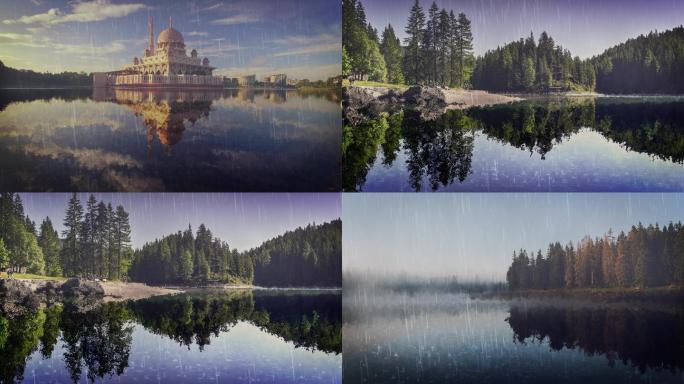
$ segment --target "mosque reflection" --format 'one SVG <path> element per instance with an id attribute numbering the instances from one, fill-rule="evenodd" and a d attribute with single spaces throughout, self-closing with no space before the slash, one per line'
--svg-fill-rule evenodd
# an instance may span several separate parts
<path id="1" fill-rule="evenodd" d="M 213 102 L 223 99 L 233 99 L 244 102 L 254 103 L 260 100 L 275 104 L 284 104 L 287 100 L 287 90 L 262 90 L 240 89 L 218 90 L 161 89 L 157 90 L 152 89 L 100 88 L 94 88 L 92 99 L 98 102 L 113 102 L 130 108 L 136 116 L 141 117 L 147 130 L 147 155 L 149 159 L 152 155 L 152 150 L 155 137 L 163 146 L 166 153 L 170 153 L 172 147 L 182 140 L 184 131 L 194 126 L 196 122 L 204 118 L 208 118 L 211 111 Z"/>

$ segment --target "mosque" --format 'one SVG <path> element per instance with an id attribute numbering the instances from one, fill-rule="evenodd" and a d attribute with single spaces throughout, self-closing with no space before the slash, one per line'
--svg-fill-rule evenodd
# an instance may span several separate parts
<path id="1" fill-rule="evenodd" d="M 172 27 L 172 21 L 169 17 L 169 26 L 159 33 L 155 47 L 154 40 L 153 18 L 149 17 L 148 22 L 149 45 L 141 58 L 134 57 L 132 63 L 117 71 L 95 73 L 93 79 L 94 87 L 192 87 L 196 88 L 215 87 L 223 87 L 223 77 L 211 75 L 215 68 L 209 65 L 209 61 L 206 57 L 200 60 L 198 53 L 194 48 L 187 56 L 183 35 Z"/>

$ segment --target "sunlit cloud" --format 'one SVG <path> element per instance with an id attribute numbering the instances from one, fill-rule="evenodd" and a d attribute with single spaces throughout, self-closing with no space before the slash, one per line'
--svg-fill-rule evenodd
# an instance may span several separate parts
<path id="1" fill-rule="evenodd" d="M 252 23 L 260 22 L 260 18 L 250 15 L 235 15 L 237 16 L 232 16 L 225 18 L 214 20 L 209 23 L 216 25 L 234 25 Z"/>
<path id="2" fill-rule="evenodd" d="M 47 25 L 74 22 L 89 22 L 100 21 L 112 18 L 119 18 L 147 8 L 144 4 L 135 3 L 129 4 L 112 4 L 105 0 L 96 0 L 91 2 L 80 2 L 72 3 L 72 8 L 71 12 L 66 13 L 57 8 L 53 8 L 44 13 L 27 16 L 22 16 L 17 19 L 5 19 L 2 24 L 35 24 L 35 23 Z"/>

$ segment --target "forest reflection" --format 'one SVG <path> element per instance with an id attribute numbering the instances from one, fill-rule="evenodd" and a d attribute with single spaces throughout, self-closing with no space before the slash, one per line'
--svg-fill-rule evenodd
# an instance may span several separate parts
<path id="1" fill-rule="evenodd" d="M 376 164 L 377 157 L 381 156 L 382 167 L 391 168 L 400 153 L 404 153 L 409 184 L 416 192 L 428 187 L 433 191 L 457 182 L 462 182 L 470 176 L 476 137 L 482 133 L 487 139 L 525 151 L 544 160 L 549 152 L 584 128 L 589 128 L 611 141 L 619 144 L 624 150 L 647 154 L 653 158 L 680 164 L 684 161 L 684 102 L 678 99 L 662 99 L 651 101 L 638 98 L 634 100 L 613 99 L 579 98 L 529 101 L 464 110 L 449 110 L 437 119 L 429 121 L 422 120 L 418 112 L 410 110 L 382 114 L 379 119 L 369 119 L 356 126 L 344 125 L 343 145 L 343 188 L 347 191 L 362 190 L 369 172 Z M 421 185 L 425 177 L 429 185 Z"/>
<path id="2" fill-rule="evenodd" d="M 507 321 L 514 333 L 514 341 L 521 344 L 532 343 L 547 343 L 552 350 L 573 349 L 577 348 L 589 356 L 604 355 L 612 368 L 618 360 L 637 369 L 643 374 L 647 369 L 665 369 L 675 373 L 684 371 L 684 315 L 681 308 L 668 310 L 651 310 L 622 307 L 562 307 L 529 305 L 511 307 Z"/>
<path id="3" fill-rule="evenodd" d="M 84 376 L 91 383 L 100 378 L 122 375 L 129 365 L 134 329 L 139 326 L 156 335 L 170 338 L 189 349 L 196 344 L 200 354 L 213 338 L 227 332 L 239 322 L 247 322 L 272 335 L 277 336 L 299 348 L 337 354 L 341 353 L 341 296 L 337 294 L 253 293 L 249 291 L 223 291 L 165 296 L 136 301 L 103 303 L 90 308 L 74 303 L 55 305 L 16 317 L 0 316 L 0 382 L 11 383 L 24 380 L 24 372 L 29 358 L 54 359 L 53 352 L 63 351 L 61 358 L 73 382 L 77 382 Z"/>

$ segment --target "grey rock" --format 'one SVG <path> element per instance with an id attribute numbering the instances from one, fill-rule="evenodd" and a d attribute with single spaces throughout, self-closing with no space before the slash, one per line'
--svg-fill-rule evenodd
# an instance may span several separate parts
<path id="1" fill-rule="evenodd" d="M 87 298 L 104 297 L 104 290 L 99 283 L 78 278 L 72 278 L 61 285 L 60 289 L 63 296 L 69 298 Z"/>

